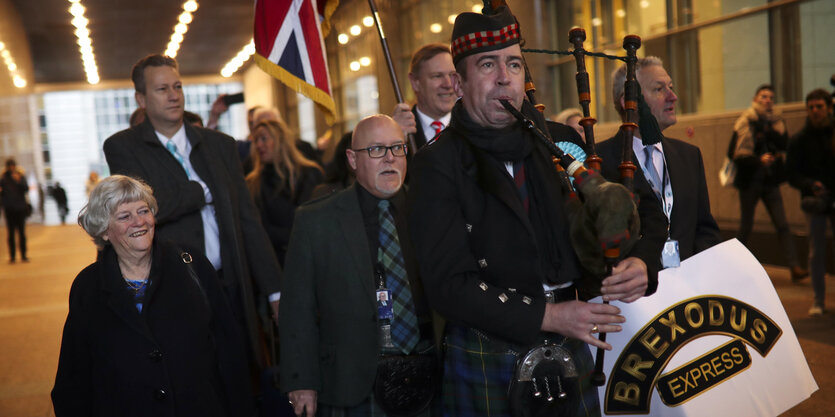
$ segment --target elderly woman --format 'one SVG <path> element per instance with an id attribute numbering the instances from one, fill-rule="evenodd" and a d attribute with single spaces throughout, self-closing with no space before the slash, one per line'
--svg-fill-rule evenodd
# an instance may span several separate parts
<path id="1" fill-rule="evenodd" d="M 268 120 L 257 123 L 253 133 L 252 159 L 254 163 L 254 169 L 246 178 L 247 185 L 256 205 L 260 210 L 262 222 L 268 234 L 279 262 L 283 266 L 291 229 L 296 208 L 310 198 L 314 189 L 323 179 L 323 170 L 316 162 L 308 158 L 297 148 L 295 140 L 285 123 L 281 118 L 277 120 Z"/>
<path id="2" fill-rule="evenodd" d="M 191 251 L 154 239 L 156 203 L 149 186 L 130 177 L 115 175 L 102 180 L 92 191 L 88 204 L 81 211 L 78 221 L 100 250 L 96 261 L 81 272 L 72 284 L 57 373 L 52 399 L 56 416 L 248 416 L 254 414 L 243 339 L 223 295 L 212 265 L 199 251 Z"/>

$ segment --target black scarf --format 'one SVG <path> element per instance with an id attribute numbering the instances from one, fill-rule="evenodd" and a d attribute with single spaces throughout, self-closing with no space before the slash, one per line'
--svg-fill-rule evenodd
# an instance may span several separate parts
<path id="1" fill-rule="evenodd" d="M 518 161 L 528 156 L 533 148 L 531 141 L 524 137 L 526 133 L 518 122 L 502 129 L 498 129 L 482 126 L 473 121 L 459 100 L 454 106 L 450 123 L 450 127 L 455 129 L 475 147 L 491 155 L 499 161 Z M 525 100 L 521 112 L 531 119 L 527 107 L 534 108 Z"/>
<path id="2" fill-rule="evenodd" d="M 534 232 L 539 254 L 543 282 L 554 284 L 566 282 L 579 277 L 580 269 L 570 245 L 567 224 L 561 200 L 556 201 L 552 198 L 553 192 L 549 192 L 549 187 L 559 187 L 548 153 L 541 147 L 536 146 L 537 139 L 518 122 L 501 129 L 487 128 L 473 122 L 460 101 L 453 108 L 450 126 L 469 142 L 475 151 L 484 153 L 493 158 L 487 166 L 478 166 L 480 170 L 486 169 L 507 171 L 503 164 L 507 161 L 523 161 L 530 202 L 528 217 Z M 520 112 L 533 122 L 542 132 L 547 132 L 546 122 L 541 113 L 525 99 Z M 509 181 L 513 182 L 509 175 L 505 175 Z"/>

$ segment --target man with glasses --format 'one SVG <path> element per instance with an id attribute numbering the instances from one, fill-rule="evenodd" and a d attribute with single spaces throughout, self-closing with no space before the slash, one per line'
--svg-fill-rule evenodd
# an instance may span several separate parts
<path id="1" fill-rule="evenodd" d="M 345 151 L 349 163 L 356 173 L 356 182 L 346 189 L 305 205 L 297 211 L 289 244 L 282 293 L 282 310 L 290 314 L 279 314 L 281 336 L 281 385 L 286 391 L 296 414 L 319 415 L 386 415 L 380 399 L 372 394 L 372 386 L 383 381 L 375 377 L 379 363 L 396 358 L 434 355 L 432 318 L 424 297 L 405 219 L 405 191 L 402 186 L 406 173 L 406 155 L 408 151 L 403 131 L 395 121 L 386 115 L 373 115 L 362 120 L 354 130 L 351 148 Z M 376 302 L 382 296 L 391 301 L 392 308 L 378 309 Z"/>

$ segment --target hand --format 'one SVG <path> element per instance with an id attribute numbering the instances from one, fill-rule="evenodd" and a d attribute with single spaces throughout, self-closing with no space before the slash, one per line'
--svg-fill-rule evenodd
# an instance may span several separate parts
<path id="1" fill-rule="evenodd" d="M 278 325 L 278 321 L 279 303 L 280 300 L 270 301 L 271 313 L 272 311 L 272 317 L 276 325 Z"/>
<path id="2" fill-rule="evenodd" d="M 775 159 L 773 154 L 768 152 L 763 154 L 762 154 L 760 158 L 761 162 L 764 166 L 768 167 L 774 163 Z"/>
<path id="3" fill-rule="evenodd" d="M 314 390 L 296 390 L 288 393 L 288 397 L 291 405 L 296 416 L 302 416 L 306 411 L 308 417 L 312 417 L 315 416 L 317 407 L 317 392 Z"/>
<path id="4" fill-rule="evenodd" d="M 392 117 L 401 127 L 405 134 L 416 133 L 416 123 L 414 114 L 411 112 L 411 108 L 405 103 L 397 103 L 392 112 Z"/>
<path id="5" fill-rule="evenodd" d="M 224 93 L 219 95 L 213 103 L 210 112 L 209 118 L 206 124 L 207 127 L 212 128 L 216 128 L 219 120 L 220 115 L 228 110 L 228 106 L 224 102 L 224 98 L 228 95 Z"/>
<path id="6" fill-rule="evenodd" d="M 601 292 L 605 301 L 610 301 L 617 300 L 629 303 L 635 301 L 645 294 L 648 284 L 647 268 L 645 262 L 636 257 L 629 257 L 619 262 L 613 269 L 613 274 L 602 281 Z"/>
<path id="7" fill-rule="evenodd" d="M 594 346 L 609 350 L 613 349 L 611 345 L 601 341 L 591 332 L 596 325 L 597 331 L 610 333 L 622 331 L 622 327 L 616 323 L 625 323 L 625 318 L 619 314 L 620 310 L 614 305 L 590 303 L 579 301 L 569 301 L 555 304 L 547 304 L 541 327 L 543 331 L 558 333 L 564 336 L 577 339 Z"/>

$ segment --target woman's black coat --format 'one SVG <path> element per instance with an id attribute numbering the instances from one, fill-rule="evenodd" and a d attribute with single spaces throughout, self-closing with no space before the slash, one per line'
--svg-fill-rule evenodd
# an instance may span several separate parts
<path id="1" fill-rule="evenodd" d="M 141 313 L 137 310 L 120 272 L 115 251 L 108 245 L 99 255 L 97 261 L 83 270 L 74 280 L 70 294 L 69 313 L 65 324 L 57 374 L 52 396 L 56 416 L 246 416 L 254 414 L 245 353 L 244 338 L 223 295 L 213 268 L 200 251 L 190 251 L 195 276 L 191 274 L 179 248 L 165 242 L 156 242 L 153 247 L 151 280 Z"/>

